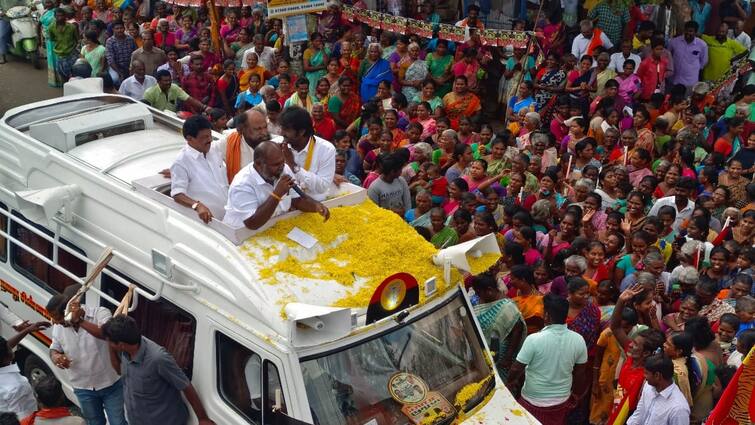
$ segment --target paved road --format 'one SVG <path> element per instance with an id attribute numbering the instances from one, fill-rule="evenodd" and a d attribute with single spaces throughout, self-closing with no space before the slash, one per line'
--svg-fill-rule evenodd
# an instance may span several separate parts
<path id="1" fill-rule="evenodd" d="M 47 72 L 46 68 L 36 70 L 29 62 L 25 62 L 18 58 L 8 55 L 8 63 L 0 65 L 0 116 L 4 114 L 8 109 L 18 106 L 41 100 L 57 97 L 62 95 L 62 89 L 51 88 L 47 84 Z"/>

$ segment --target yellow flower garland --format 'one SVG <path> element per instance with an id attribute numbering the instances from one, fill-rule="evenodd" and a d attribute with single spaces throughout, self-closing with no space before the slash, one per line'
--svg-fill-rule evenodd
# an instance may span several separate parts
<path id="1" fill-rule="evenodd" d="M 368 200 L 358 205 L 332 208 L 330 219 L 325 223 L 318 214 L 302 214 L 290 219 L 280 221 L 265 231 L 252 237 L 241 247 L 241 251 L 263 267 L 258 273 L 262 281 L 272 285 L 286 282 L 286 275 L 307 279 L 332 280 L 346 287 L 353 288 L 346 296 L 334 302 L 332 306 L 347 307 L 366 307 L 375 290 L 386 277 L 399 272 L 409 273 L 418 280 L 420 287 L 420 301 L 424 302 L 424 282 L 436 276 L 437 293 L 443 293 L 450 285 L 443 280 L 443 269 L 433 264 L 432 259 L 437 250 L 394 212 L 380 208 Z M 291 254 L 281 261 L 277 258 L 283 249 L 300 250 L 300 246 L 286 237 L 295 226 L 316 238 L 323 249 L 312 261 L 301 261 Z M 478 258 L 468 258 L 473 272 L 484 271 L 499 259 L 497 255 L 486 254 Z M 460 281 L 460 274 L 453 268 L 451 282 Z"/>

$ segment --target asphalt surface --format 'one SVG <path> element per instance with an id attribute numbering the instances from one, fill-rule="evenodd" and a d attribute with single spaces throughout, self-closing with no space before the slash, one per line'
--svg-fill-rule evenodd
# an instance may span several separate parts
<path id="1" fill-rule="evenodd" d="M 62 95 L 62 89 L 53 88 L 48 86 L 47 81 L 47 72 L 46 68 L 36 70 L 31 63 L 7 54 L 8 63 L 0 64 L 0 116 L 2 116 L 8 109 L 33 102 L 57 97 Z"/>

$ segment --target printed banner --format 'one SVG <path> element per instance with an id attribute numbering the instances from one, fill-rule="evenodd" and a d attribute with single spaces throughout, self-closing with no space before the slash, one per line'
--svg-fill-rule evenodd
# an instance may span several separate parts
<path id="1" fill-rule="evenodd" d="M 400 34 L 415 34 L 428 39 L 433 37 L 433 24 L 426 22 L 365 9 L 343 6 L 342 17 L 348 21 L 364 23 L 369 26 Z M 482 45 L 503 47 L 510 46 L 517 48 L 526 48 L 530 38 L 529 34 L 523 31 L 517 31 L 494 29 L 479 31 L 480 40 Z M 466 41 L 469 36 L 465 28 L 449 24 L 440 23 L 438 27 L 438 38 L 459 43 Z"/>
<path id="2" fill-rule="evenodd" d="M 314 13 L 322 11 L 326 9 L 326 0 L 270 0 L 267 5 L 267 13 L 269 18 L 278 17 L 283 17 L 293 15 L 298 15 L 308 13 Z"/>

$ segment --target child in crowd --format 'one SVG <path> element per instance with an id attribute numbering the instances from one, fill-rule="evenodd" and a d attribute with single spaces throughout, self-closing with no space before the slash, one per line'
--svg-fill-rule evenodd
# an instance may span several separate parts
<path id="1" fill-rule="evenodd" d="M 259 90 L 261 79 L 256 73 L 249 76 L 248 89 L 238 94 L 234 107 L 238 110 L 245 111 L 259 104 L 263 101 L 263 98 L 259 92 Z"/>
<path id="2" fill-rule="evenodd" d="M 737 332 L 737 336 L 746 330 L 755 328 L 755 298 L 748 295 L 738 298 L 735 305 L 735 314 L 739 317 L 740 323 Z"/>
<path id="3" fill-rule="evenodd" d="M 717 339 L 720 346 L 725 361 L 729 356 L 733 352 L 736 350 L 736 340 L 735 340 L 740 324 L 740 319 L 736 314 L 730 313 L 726 313 L 720 317 L 717 333 Z"/>
<path id="4" fill-rule="evenodd" d="M 734 367 L 740 367 L 744 358 L 751 350 L 755 343 L 755 329 L 749 329 L 745 331 L 737 338 L 736 351 L 730 355 L 726 364 Z"/>

